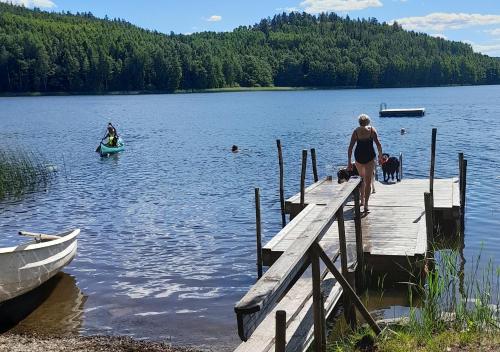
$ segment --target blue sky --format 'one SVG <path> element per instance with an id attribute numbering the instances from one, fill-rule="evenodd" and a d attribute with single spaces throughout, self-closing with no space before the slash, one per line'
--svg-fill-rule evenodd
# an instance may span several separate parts
<path id="1" fill-rule="evenodd" d="M 190 33 L 200 31 L 229 31 L 240 25 L 251 25 L 262 19 L 284 11 L 305 11 L 311 13 L 318 13 L 322 11 L 332 11 L 344 16 L 347 14 L 351 17 L 374 17 L 381 21 L 391 22 L 396 19 L 404 28 L 424 32 L 433 35 L 470 43 L 476 51 L 493 56 L 500 56 L 500 0 L 325 0 L 253 0 L 249 1 L 237 0 L 26 0 L 0 0 L 6 2 L 21 3 L 28 7 L 37 6 L 50 11 L 90 12 L 99 17 L 107 15 L 111 18 L 120 17 L 143 28 L 154 29 L 161 32 Z"/>

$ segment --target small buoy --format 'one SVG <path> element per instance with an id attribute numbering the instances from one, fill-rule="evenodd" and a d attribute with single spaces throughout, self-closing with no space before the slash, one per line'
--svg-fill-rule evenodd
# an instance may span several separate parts
<path id="1" fill-rule="evenodd" d="M 403 135 L 406 134 L 406 129 L 405 128 L 401 128 L 400 132 L 402 136 Z"/>
<path id="2" fill-rule="evenodd" d="M 238 146 L 236 145 L 232 145 L 232 148 L 231 149 L 233 153 L 235 153 L 239 151 L 238 148 Z"/>

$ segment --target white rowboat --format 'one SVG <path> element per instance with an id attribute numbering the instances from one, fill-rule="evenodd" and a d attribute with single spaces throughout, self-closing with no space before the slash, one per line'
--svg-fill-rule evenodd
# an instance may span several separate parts
<path id="1" fill-rule="evenodd" d="M 59 272 L 65 266 L 70 263 L 76 254 L 77 248 L 77 237 L 80 232 L 79 228 L 78 229 L 54 235 L 50 235 L 26 232 L 20 232 L 21 235 L 32 237 L 34 241 L 16 247 L 0 248 L 0 302 L 8 300 L 23 294 L 39 286 Z"/>

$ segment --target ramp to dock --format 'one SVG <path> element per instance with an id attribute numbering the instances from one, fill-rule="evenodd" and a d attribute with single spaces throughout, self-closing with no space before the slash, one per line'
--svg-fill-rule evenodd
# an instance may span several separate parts
<path id="1" fill-rule="evenodd" d="M 324 311 L 326 317 L 332 312 L 343 291 L 341 285 L 329 271 L 324 271 L 321 277 L 312 265 L 311 248 L 318 243 L 322 251 L 334 263 L 340 256 L 353 270 L 356 266 L 356 248 L 342 252 L 337 240 L 323 240 L 326 233 L 338 223 L 338 216 L 343 217 L 345 206 L 353 192 L 358 190 L 360 179 L 354 179 L 344 184 L 341 193 L 326 205 L 318 205 L 312 204 L 303 209 L 302 213 L 291 222 L 280 232 L 282 237 L 292 234 L 286 250 L 278 256 L 268 258 L 270 267 L 235 306 L 239 336 L 244 342 L 236 350 L 237 352 L 252 351 L 275 351 L 275 315 L 277 311 L 286 311 L 286 337 L 287 351 L 304 351 L 314 339 L 314 307 L 318 308 L 318 291 L 314 291 L 314 282 L 319 282 L 324 299 Z M 347 268 L 342 272 L 346 275 L 351 271 Z M 350 259 L 345 253 L 351 251 Z M 342 236 L 346 236 L 343 230 Z"/>

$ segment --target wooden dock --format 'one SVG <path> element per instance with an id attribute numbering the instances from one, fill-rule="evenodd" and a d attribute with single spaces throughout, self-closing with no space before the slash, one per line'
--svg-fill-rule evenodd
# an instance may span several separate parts
<path id="1" fill-rule="evenodd" d="M 429 191 L 429 180 L 423 179 L 407 179 L 397 183 L 387 183 L 375 182 L 376 193 L 372 194 L 370 198 L 370 212 L 363 215 L 361 220 L 363 239 L 363 250 L 365 254 L 365 263 L 371 272 L 392 275 L 393 279 L 407 279 L 406 275 L 411 271 L 409 266 L 419 262 L 424 258 L 428 248 L 427 230 L 425 215 L 424 193 Z M 270 266 L 293 242 L 304 226 L 314 219 L 314 215 L 307 212 L 300 212 L 300 192 L 285 201 L 285 211 L 294 219 L 270 241 L 262 249 L 264 265 Z M 458 219 L 460 212 L 460 194 L 458 178 L 434 179 L 434 208 L 440 217 L 447 219 L 451 218 Z M 346 184 L 338 184 L 337 181 L 325 178 L 306 188 L 305 193 L 305 205 L 314 204 L 321 206 L 327 205 L 345 190 Z M 352 253 L 354 246 L 354 228 L 353 203 L 346 203 L 345 215 L 345 225 L 347 237 L 347 246 L 348 252 Z M 331 227 L 323 238 L 321 243 L 328 247 L 338 247 L 338 240 L 339 236 L 337 227 Z M 402 270 L 396 271 L 387 269 L 397 265 L 409 271 Z"/>
<path id="2" fill-rule="evenodd" d="M 433 249 L 428 247 L 437 225 L 442 220 L 459 222 L 463 229 L 467 162 L 459 153 L 459 178 L 434 179 L 436 130 L 432 132 L 430 179 L 405 179 L 396 183 L 375 183 L 376 192 L 370 196 L 370 212 L 361 213 L 359 202 L 360 177 L 353 177 L 347 182 L 340 184 L 330 176 L 319 181 L 313 159 L 313 168 L 315 183 L 305 188 L 305 177 L 307 151 L 302 152 L 301 192 L 281 202 L 283 219 L 288 214 L 291 220 L 286 224 L 284 220 L 282 230 L 262 247 L 260 243 L 260 205 L 256 188 L 256 196 L 259 279 L 235 306 L 239 336 L 244 342 L 235 351 L 240 352 L 279 351 L 306 351 L 312 343 L 316 352 L 326 351 L 326 319 L 339 301 L 343 302 L 345 319 L 353 327 L 357 325 L 355 307 L 376 333 L 380 333 L 380 328 L 361 301 L 356 292 L 364 290 L 377 276 L 407 281 L 409 276 L 421 273 L 428 254 Z M 270 268 L 262 275 L 262 264 Z M 280 162 L 282 168 L 280 143 L 278 143 Z M 280 195 L 284 191 L 280 182 Z"/>

